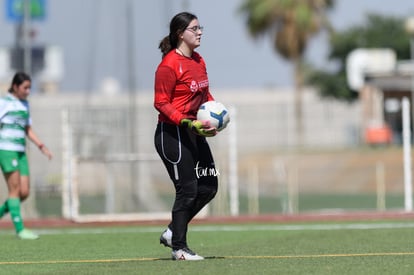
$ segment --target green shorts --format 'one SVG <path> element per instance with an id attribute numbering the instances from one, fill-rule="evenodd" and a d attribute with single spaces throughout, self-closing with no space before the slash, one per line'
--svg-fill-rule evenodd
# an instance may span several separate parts
<path id="1" fill-rule="evenodd" d="M 29 176 L 29 169 L 27 157 L 25 152 L 18 152 L 12 151 L 0 150 L 0 166 L 4 174 L 5 173 L 9 173 L 15 171 L 19 171 L 21 175 L 25 176 Z"/>

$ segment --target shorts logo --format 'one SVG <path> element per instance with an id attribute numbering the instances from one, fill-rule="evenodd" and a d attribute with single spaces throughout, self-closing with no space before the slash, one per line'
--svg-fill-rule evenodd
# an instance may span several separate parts
<path id="1" fill-rule="evenodd" d="M 12 166 L 17 167 L 18 166 L 18 162 L 17 159 L 13 159 L 12 162 Z"/>

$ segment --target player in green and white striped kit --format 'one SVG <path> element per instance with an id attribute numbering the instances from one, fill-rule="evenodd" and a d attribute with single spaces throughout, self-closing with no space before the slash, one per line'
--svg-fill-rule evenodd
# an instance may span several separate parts
<path id="1" fill-rule="evenodd" d="M 0 207 L 0 218 L 9 212 L 16 230 L 17 236 L 21 239 L 37 239 L 39 236 L 30 230 L 25 228 L 23 222 L 20 211 L 20 205 L 29 195 L 29 169 L 27 157 L 25 152 L 26 148 L 26 136 L 39 148 L 44 155 L 51 159 L 52 155 L 40 140 L 34 132 L 31 126 L 31 120 L 27 98 L 30 94 L 31 82 L 31 78 L 26 73 L 18 72 L 13 78 L 8 94 L 0 99 L 0 166 L 4 175 L 8 188 L 8 198 Z"/>

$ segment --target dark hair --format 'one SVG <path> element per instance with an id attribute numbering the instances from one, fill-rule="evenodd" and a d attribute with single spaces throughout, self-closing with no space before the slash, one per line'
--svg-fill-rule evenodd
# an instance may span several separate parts
<path id="1" fill-rule="evenodd" d="M 16 72 L 12 80 L 11 85 L 8 92 L 13 93 L 13 86 L 15 85 L 19 86 L 25 81 L 30 81 L 31 83 L 31 79 L 29 75 L 23 72 Z"/>
<path id="2" fill-rule="evenodd" d="M 197 19 L 196 15 L 192 14 L 188 12 L 182 12 L 177 14 L 171 19 L 170 26 L 170 34 L 163 38 L 158 47 L 161 51 L 164 57 L 167 53 L 176 48 L 179 40 L 179 35 L 183 32 L 184 32 L 192 20 Z"/>

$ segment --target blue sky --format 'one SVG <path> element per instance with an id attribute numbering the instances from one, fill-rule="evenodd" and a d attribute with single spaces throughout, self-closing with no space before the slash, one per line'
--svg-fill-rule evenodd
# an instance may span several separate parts
<path id="1" fill-rule="evenodd" d="M 285 88 L 293 85 L 291 65 L 277 56 L 274 52 L 269 38 L 252 40 L 247 33 L 242 15 L 236 12 L 242 0 L 154 0 L 148 1 L 114 0 L 47 0 L 47 19 L 42 22 L 32 22 L 37 34 L 33 44 L 58 45 L 63 47 L 65 56 L 65 77 L 62 83 L 62 91 L 74 91 L 97 90 L 105 77 L 113 77 L 119 81 L 123 90 L 127 88 L 128 63 L 127 58 L 127 40 L 133 38 L 134 52 L 135 81 L 139 90 L 152 91 L 154 72 L 161 58 L 160 52 L 157 47 L 160 40 L 167 34 L 169 20 L 176 13 L 185 9 L 195 13 L 205 28 L 201 46 L 198 50 L 206 59 L 211 88 L 224 89 L 250 88 L 263 87 Z M 363 23 L 365 15 L 369 12 L 403 17 L 414 15 L 414 2 L 407 0 L 336 0 L 336 7 L 328 16 L 336 29 L 345 29 L 352 25 Z M 326 35 L 319 35 L 311 41 L 306 56 L 308 61 L 319 66 L 327 66 L 326 56 L 328 48 Z M 4 10 L 0 16 L 0 46 L 12 46 L 15 38 L 15 25 L 7 20 Z M 128 26 L 126 16 L 128 9 L 133 15 L 133 24 Z"/>

